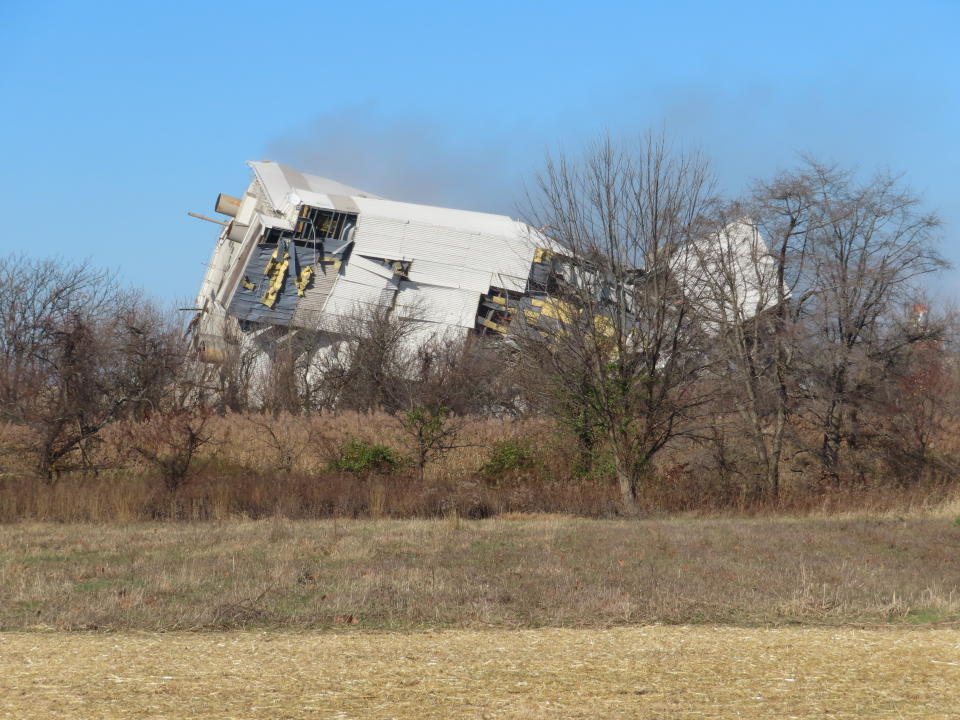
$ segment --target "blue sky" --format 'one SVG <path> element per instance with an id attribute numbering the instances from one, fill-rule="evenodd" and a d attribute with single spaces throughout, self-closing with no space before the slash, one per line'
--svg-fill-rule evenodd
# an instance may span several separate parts
<path id="1" fill-rule="evenodd" d="M 270 158 L 393 198 L 515 214 L 520 194 L 550 149 L 574 151 L 606 130 L 620 136 L 662 126 L 677 143 L 700 146 L 712 160 L 724 190 L 736 194 L 754 178 L 793 165 L 801 151 L 841 164 L 903 172 L 906 180 L 946 221 L 942 251 L 960 265 L 960 2 L 675 2 L 294 3 L 203 2 L 133 3 L 0 0 L 0 142 L 5 158 L 0 174 L 0 206 L 4 211 L 0 251 L 79 259 L 119 270 L 130 282 L 163 300 L 188 301 L 197 289 L 218 228 L 186 216 L 188 210 L 210 214 L 217 192 L 240 194 L 249 176 L 244 160 Z M 955 297 L 960 271 L 952 270 L 935 283 L 938 295 Z"/>

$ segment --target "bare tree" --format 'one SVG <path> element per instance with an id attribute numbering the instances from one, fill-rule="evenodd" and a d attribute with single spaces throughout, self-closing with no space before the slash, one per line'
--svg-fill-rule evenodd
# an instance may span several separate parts
<path id="1" fill-rule="evenodd" d="M 894 322 L 894 310 L 915 288 L 915 279 L 943 265 L 931 242 L 939 221 L 918 211 L 918 201 L 889 176 L 879 176 L 864 183 L 856 183 L 853 174 L 806 159 L 799 168 L 757 185 L 750 196 L 726 209 L 722 230 L 690 246 L 695 255 L 701 314 L 715 333 L 714 351 L 719 353 L 724 371 L 734 382 L 730 400 L 748 427 L 756 456 L 765 473 L 764 491 L 772 497 L 778 496 L 785 435 L 794 412 L 814 420 L 822 437 L 818 453 L 826 475 L 837 479 L 842 443 L 857 443 L 861 422 L 903 351 L 913 343 L 933 336 L 933 327 L 905 332 L 905 324 Z"/>
<path id="2" fill-rule="evenodd" d="M 0 260 L 0 413 L 5 420 L 30 427 L 27 450 L 40 474 L 52 480 L 58 471 L 75 466 L 88 466 L 89 447 L 103 428 L 124 415 L 142 411 L 175 376 L 181 356 L 177 333 L 171 331 L 162 314 L 141 296 L 123 290 L 111 274 L 97 271 L 85 265 L 14 258 Z"/>
<path id="3" fill-rule="evenodd" d="M 158 471 L 168 492 L 173 493 L 185 483 L 195 466 L 200 449 L 212 441 L 213 434 L 207 426 L 212 413 L 204 408 L 184 408 L 172 410 L 154 416 L 134 425 L 127 426 L 125 436 L 128 447 Z"/>
<path id="4" fill-rule="evenodd" d="M 784 339 L 780 302 L 784 302 L 783 291 L 777 287 L 779 265 L 771 255 L 753 219 L 740 215 L 741 209 L 735 206 L 728 211 L 730 220 L 714 233 L 687 246 L 690 262 L 696 272 L 689 273 L 695 280 L 688 293 L 706 330 L 711 335 L 710 352 L 716 360 L 716 392 L 723 397 L 715 400 L 714 442 L 722 442 L 727 437 L 721 426 L 726 419 L 721 407 L 732 407 L 747 429 L 756 459 L 763 471 L 757 490 L 775 498 L 779 491 L 779 468 L 786 409 L 785 396 L 778 393 L 779 345 Z M 771 410 L 777 417 L 771 427 Z"/>
<path id="5" fill-rule="evenodd" d="M 232 317 L 224 316 L 203 337 L 199 333 L 202 315 L 197 314 L 188 327 L 194 350 L 186 364 L 184 371 L 199 406 L 213 408 L 220 416 L 228 412 L 243 412 L 253 405 L 256 371 L 260 365 L 261 349 L 249 340 Z"/>
<path id="6" fill-rule="evenodd" d="M 702 319 L 712 336 L 711 350 L 718 361 L 718 374 L 727 399 L 746 426 L 755 457 L 763 471 L 759 491 L 773 500 L 779 496 L 782 459 L 790 416 L 795 406 L 798 350 L 805 336 L 802 313 L 811 297 L 810 234 L 820 229 L 813 208 L 810 176 L 802 171 L 782 174 L 770 181 L 758 183 L 747 198 L 730 204 L 719 213 L 718 229 L 687 247 L 694 270 L 691 275 L 695 301 Z"/>
<path id="7" fill-rule="evenodd" d="M 317 334 L 306 330 L 289 331 L 283 328 L 275 328 L 265 353 L 266 361 L 263 365 L 260 380 L 260 407 L 276 416 L 282 413 L 296 414 L 322 408 L 318 401 L 320 388 L 314 375 L 313 358 L 317 342 Z"/>
<path id="8" fill-rule="evenodd" d="M 858 407 L 859 432 L 856 444 L 861 440 L 884 458 L 897 484 L 904 485 L 920 481 L 925 475 L 955 476 L 958 464 L 940 446 L 957 420 L 958 379 L 955 347 L 956 317 L 952 312 L 941 310 L 931 314 L 927 301 L 918 299 L 902 309 L 892 324 L 898 329 L 901 338 L 908 340 L 901 349 L 888 353 L 883 371 L 868 400 Z"/>
<path id="9" fill-rule="evenodd" d="M 336 331 L 339 341 L 331 346 L 321 360 L 321 373 L 329 394 L 340 409 L 369 410 L 378 408 L 392 413 L 402 409 L 407 392 L 403 386 L 408 381 L 413 361 L 409 339 L 415 328 L 411 322 L 392 313 L 390 308 L 377 306 L 359 306 L 354 312 L 341 318 Z"/>
<path id="10" fill-rule="evenodd" d="M 614 457 L 624 509 L 635 512 L 640 489 L 650 476 L 652 458 L 679 433 L 705 399 L 698 384 L 705 362 L 696 316 L 684 293 L 690 268 L 680 250 L 712 229 L 713 186 L 706 162 L 696 153 L 672 153 L 663 138 L 647 135 L 636 147 L 619 146 L 608 139 L 591 148 L 580 162 L 563 157 L 549 161 L 539 180 L 539 193 L 531 202 L 530 218 L 550 243 L 554 271 L 543 292 L 553 317 L 531 316 L 518 336 L 524 355 L 540 364 L 547 381 L 546 386 L 566 413 L 580 413 L 600 430 Z"/>
<path id="11" fill-rule="evenodd" d="M 896 352 L 929 336 L 926 332 L 904 333 L 890 323 L 892 312 L 915 292 L 918 279 L 947 265 L 934 246 L 940 222 L 936 216 L 923 211 L 918 198 L 903 187 L 898 178 L 883 174 L 859 183 L 853 173 L 807 161 L 808 196 L 814 221 L 808 238 L 815 266 L 811 287 L 811 320 L 817 329 L 817 342 L 809 356 L 814 397 L 812 407 L 821 429 L 820 459 L 827 474 L 837 480 L 843 443 L 855 439 L 857 399 L 868 395 Z"/>

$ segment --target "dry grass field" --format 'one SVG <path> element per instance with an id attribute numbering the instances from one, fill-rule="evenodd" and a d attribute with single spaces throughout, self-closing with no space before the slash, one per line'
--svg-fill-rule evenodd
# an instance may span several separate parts
<path id="1" fill-rule="evenodd" d="M 654 626 L 633 628 L 448 631 L 424 633 L 286 633 L 282 632 L 69 634 L 37 632 L 0 634 L 0 717 L 22 720 L 64 718 L 244 718 L 248 719 L 341 718 L 778 718 L 957 718 L 960 705 L 960 629 L 863 630 L 820 628 L 743 629 L 706 626 Z"/>
<path id="2" fill-rule="evenodd" d="M 0 525 L 0 718 L 454 718 L 957 718 L 960 705 L 960 525 L 955 504 L 929 513 L 789 518 L 677 518 L 650 520 L 594 520 L 561 516 L 501 516 L 485 520 L 232 520 L 223 522 L 31 523 Z"/>
<path id="3" fill-rule="evenodd" d="M 283 520 L 175 523 L 0 525 L 0 629 L 127 630 L 328 629 L 348 626 L 366 630 L 415 630 L 445 628 L 601 627 L 648 623 L 819 624 L 948 624 L 960 621 L 960 525 L 951 515 L 801 518 L 683 518 L 637 521 L 542 516 L 486 519 L 290 521 Z"/>

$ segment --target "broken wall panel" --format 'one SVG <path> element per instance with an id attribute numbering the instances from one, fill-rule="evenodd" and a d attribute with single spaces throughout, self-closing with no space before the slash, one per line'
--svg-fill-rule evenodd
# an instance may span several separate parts
<path id="1" fill-rule="evenodd" d="M 275 325 L 289 325 L 299 301 L 296 293 L 284 292 L 278 293 L 273 304 L 265 304 L 264 299 L 270 290 L 272 283 L 280 280 L 285 286 L 288 282 L 290 261 L 287 267 L 282 270 L 282 278 L 268 272 L 269 267 L 274 260 L 276 254 L 281 248 L 273 244 L 262 244 L 254 247 L 228 309 L 228 313 L 243 321 Z"/>
<path id="2" fill-rule="evenodd" d="M 508 237 L 456 227 L 442 226 L 399 217 L 365 216 L 361 213 L 355 236 L 356 250 L 363 255 L 413 261 L 413 271 L 418 272 L 418 261 L 468 270 L 477 273 L 502 275 L 517 278 L 526 278 L 534 247 L 526 238 Z M 476 214 L 463 212 L 464 218 L 453 218 L 462 222 Z M 499 227 L 516 230 L 516 224 L 511 222 Z M 486 291 L 475 283 L 472 287 L 479 292 Z M 450 218 L 450 212 L 444 211 L 438 216 Z"/>
<path id="3" fill-rule="evenodd" d="M 338 278 L 333 285 L 328 298 L 316 320 L 315 327 L 332 332 L 338 331 L 344 323 L 363 317 L 371 312 L 388 311 L 393 305 L 399 281 L 388 268 L 383 265 L 358 256 L 352 256 L 341 267 Z"/>
<path id="4" fill-rule="evenodd" d="M 469 329 L 474 328 L 480 296 L 477 292 L 408 281 L 400 281 L 395 308 L 398 317 L 417 320 L 426 320 Z"/>
<path id="5" fill-rule="evenodd" d="M 382 285 L 382 280 L 393 280 L 395 273 L 394 269 L 385 263 L 370 259 L 356 253 L 352 253 L 342 270 L 342 275 L 347 281 L 378 286 Z"/>
<path id="6" fill-rule="evenodd" d="M 462 290 L 467 290 L 477 293 L 483 293 L 489 290 L 493 278 L 492 273 L 486 270 L 446 264 L 419 258 L 411 262 L 407 277 L 410 281 L 438 286 L 446 286 Z"/>
<path id="7" fill-rule="evenodd" d="M 516 276 L 500 273 L 495 273 L 491 279 L 491 287 L 500 288 L 511 292 L 522 293 L 527 290 L 528 280 L 528 276 Z"/>
<path id="8" fill-rule="evenodd" d="M 391 307 L 396 291 L 396 285 L 385 281 L 382 285 L 378 286 L 347 281 L 341 278 L 335 285 L 324 307 L 324 312 L 344 316 L 351 314 L 354 305 L 377 306 L 387 308 Z"/>
<path id="9" fill-rule="evenodd" d="M 406 232 L 405 223 L 393 218 L 384 218 L 360 214 L 354 236 L 354 241 L 359 253 L 370 256 L 395 259 L 403 259 L 403 245 Z"/>

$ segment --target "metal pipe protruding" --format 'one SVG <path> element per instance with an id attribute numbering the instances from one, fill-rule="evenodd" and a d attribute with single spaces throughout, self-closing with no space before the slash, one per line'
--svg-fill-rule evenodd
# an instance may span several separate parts
<path id="1" fill-rule="evenodd" d="M 219 193 L 215 205 L 215 211 L 219 213 L 233 217 L 236 217 L 241 205 L 241 199 L 221 193 Z"/>
<path id="2" fill-rule="evenodd" d="M 195 218 L 225 226 L 229 224 L 227 222 L 211 218 L 207 216 L 200 214 L 188 211 L 188 215 Z"/>

